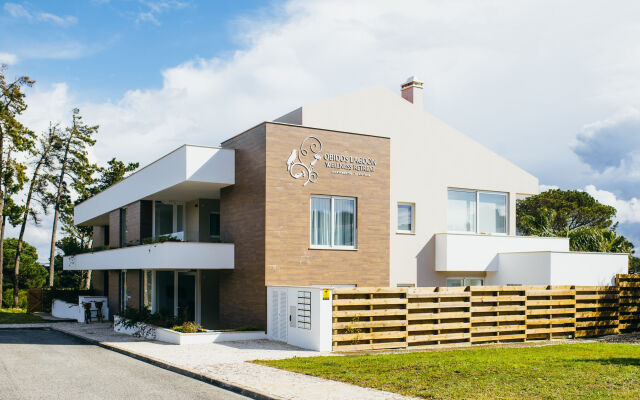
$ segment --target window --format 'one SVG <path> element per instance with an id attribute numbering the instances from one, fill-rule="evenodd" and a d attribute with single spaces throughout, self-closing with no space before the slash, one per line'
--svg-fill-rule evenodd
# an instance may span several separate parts
<path id="1" fill-rule="evenodd" d="M 456 287 L 477 286 L 483 286 L 483 279 L 479 278 L 447 278 L 446 283 L 446 287 Z"/>
<path id="2" fill-rule="evenodd" d="M 182 232 L 184 231 L 184 203 L 178 203 L 158 201 L 154 201 L 153 210 L 154 237 L 157 237 Z"/>
<path id="3" fill-rule="evenodd" d="M 404 233 L 414 233 L 415 216 L 414 215 L 414 203 L 398 203 L 397 210 L 397 232 Z"/>
<path id="4" fill-rule="evenodd" d="M 507 194 L 505 193 L 448 189 L 448 232 L 463 232 L 497 234 L 507 234 Z"/>
<path id="5" fill-rule="evenodd" d="M 213 238 L 219 238 L 220 236 L 220 214 L 217 212 L 212 212 L 214 213 L 210 213 L 209 220 L 209 236 Z"/>
<path id="6" fill-rule="evenodd" d="M 324 196 L 311 196 L 310 219 L 310 241 L 311 247 L 324 248 L 336 248 L 353 249 L 356 245 L 356 202 L 355 198 Z"/>

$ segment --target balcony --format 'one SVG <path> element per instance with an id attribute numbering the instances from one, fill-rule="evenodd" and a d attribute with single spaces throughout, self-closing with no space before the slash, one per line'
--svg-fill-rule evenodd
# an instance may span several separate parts
<path id="1" fill-rule="evenodd" d="M 182 242 L 167 241 L 162 243 L 157 243 L 106 250 L 64 257 L 63 265 L 65 270 L 99 270 L 122 269 L 155 269 L 160 270 L 165 269 L 169 270 L 182 269 L 234 269 L 234 244 L 228 243 Z"/>
<path id="2" fill-rule="evenodd" d="M 500 253 L 553 251 L 558 252 L 569 252 L 569 238 L 493 235 L 467 234 L 441 233 L 436 235 L 436 250 L 435 261 L 436 271 L 449 272 L 490 272 L 498 270 Z"/>

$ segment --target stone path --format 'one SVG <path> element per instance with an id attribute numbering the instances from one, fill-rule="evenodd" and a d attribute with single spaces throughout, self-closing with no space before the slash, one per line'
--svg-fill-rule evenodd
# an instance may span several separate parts
<path id="1" fill-rule="evenodd" d="M 277 399 L 307 399 L 312 400 L 357 399 L 407 399 L 407 397 L 391 393 L 281 370 L 247 362 L 258 359 L 279 359 L 295 357 L 309 357 L 331 354 L 305 350 L 282 343 L 266 340 L 245 341 L 187 345 L 175 345 L 154 341 L 143 340 L 127 335 L 115 333 L 110 323 L 98 324 L 84 324 L 59 322 L 47 324 L 2 325 L 1 328 L 20 327 L 48 327 L 82 337 L 112 348 L 123 351 L 208 377 L 221 382 L 249 390 L 253 392 Z"/>

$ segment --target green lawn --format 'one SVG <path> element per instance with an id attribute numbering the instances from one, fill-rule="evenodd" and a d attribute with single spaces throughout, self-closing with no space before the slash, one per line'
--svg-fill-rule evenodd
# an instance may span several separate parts
<path id="1" fill-rule="evenodd" d="M 0 324 L 10 324 L 33 323 L 42 323 L 47 322 L 38 316 L 26 313 L 26 310 L 20 309 L 2 308 L 0 311 Z"/>
<path id="2" fill-rule="evenodd" d="M 491 348 L 377 355 L 353 355 L 330 357 L 314 357 L 256 361 L 261 364 L 297 372 L 427 399 L 601 399 L 605 398 L 626 399 L 640 399 L 640 345 L 596 343 L 553 345 L 539 347 Z"/>

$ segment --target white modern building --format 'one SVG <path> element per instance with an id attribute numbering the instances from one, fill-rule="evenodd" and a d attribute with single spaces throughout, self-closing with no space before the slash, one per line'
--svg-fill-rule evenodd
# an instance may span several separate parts
<path id="1" fill-rule="evenodd" d="M 220 147 L 184 145 L 75 208 L 75 223 L 94 227 L 94 252 L 64 258 L 64 268 L 74 270 L 93 269 L 93 287 L 108 297 L 110 310 L 147 306 L 161 313 L 180 315 L 208 327 L 266 326 L 267 286 L 328 287 L 343 285 L 363 286 L 612 285 L 616 273 L 627 273 L 627 254 L 570 253 L 568 239 L 516 236 L 516 198 L 538 193 L 538 179 L 422 110 L 422 83 L 412 77 L 401 87 L 401 96 L 378 86 L 298 108 L 272 122 L 264 122 L 223 142 Z M 269 305 L 278 308 L 280 303 L 270 297 Z"/>

